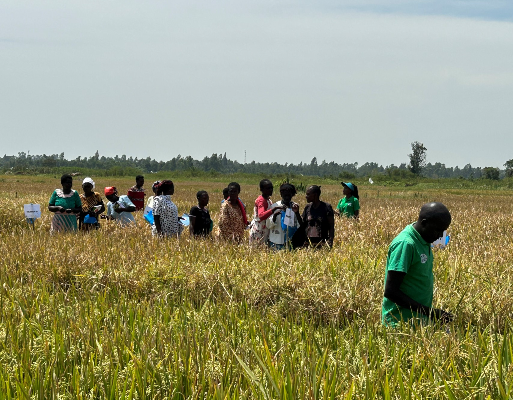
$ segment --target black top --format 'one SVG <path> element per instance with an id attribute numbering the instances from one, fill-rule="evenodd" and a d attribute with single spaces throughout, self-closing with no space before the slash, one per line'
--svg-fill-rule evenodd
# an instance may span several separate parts
<path id="1" fill-rule="evenodd" d="M 201 235 L 206 236 L 210 233 L 212 220 L 211 220 L 209 212 L 207 209 L 202 209 L 197 206 L 193 206 L 190 211 L 189 215 L 195 217 L 194 224 L 191 223 L 192 229 L 194 235 Z"/>
<path id="2" fill-rule="evenodd" d="M 334 212 L 331 205 L 322 201 L 317 208 L 312 207 L 312 203 L 307 204 L 303 212 L 302 218 L 305 228 L 306 238 L 312 243 L 318 243 L 322 241 L 329 241 L 334 239 L 329 237 L 329 218 L 334 216 Z"/>

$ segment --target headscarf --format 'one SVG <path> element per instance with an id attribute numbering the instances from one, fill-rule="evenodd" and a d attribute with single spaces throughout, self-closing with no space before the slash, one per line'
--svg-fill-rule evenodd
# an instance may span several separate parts
<path id="1" fill-rule="evenodd" d="M 91 179 L 93 178 L 87 177 L 83 180 L 82 185 L 86 183 L 88 183 L 92 185 L 93 189 L 95 188 L 95 182 Z"/>
<path id="2" fill-rule="evenodd" d="M 116 192 L 116 187 L 105 187 L 104 192 L 105 196 L 114 195 Z"/>
<path id="3" fill-rule="evenodd" d="M 163 180 L 158 184 L 157 191 L 157 195 L 161 195 L 165 188 L 174 186 L 174 183 L 170 180 Z"/>

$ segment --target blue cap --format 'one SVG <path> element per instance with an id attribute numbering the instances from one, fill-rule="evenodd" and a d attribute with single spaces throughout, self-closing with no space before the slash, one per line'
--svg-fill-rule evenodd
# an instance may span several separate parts
<path id="1" fill-rule="evenodd" d="M 342 185 L 347 187 L 352 191 L 354 192 L 354 186 L 353 184 L 349 182 L 345 183 L 346 182 L 341 182 Z"/>

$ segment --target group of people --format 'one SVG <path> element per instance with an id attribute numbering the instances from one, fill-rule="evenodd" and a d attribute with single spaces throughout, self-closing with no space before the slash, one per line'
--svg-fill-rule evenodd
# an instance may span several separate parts
<path id="1" fill-rule="evenodd" d="M 274 202 L 270 199 L 274 189 L 271 180 L 265 179 L 260 182 L 261 195 L 255 200 L 252 221 L 248 220 L 245 205 L 239 197 L 241 190 L 239 183 L 232 182 L 223 191 L 223 199 L 214 235 L 220 239 L 239 243 L 244 240 L 245 230 L 249 228 L 249 243 L 255 246 L 267 246 L 276 250 L 310 246 L 314 247 L 333 246 L 335 215 L 358 219 L 360 206 L 357 186 L 350 182 L 342 182 L 344 196 L 334 211 L 330 204 L 320 200 L 321 186 L 313 185 L 306 189 L 306 205 L 301 214 L 299 205 L 293 201 L 297 191 L 293 184 L 285 183 L 279 187 L 281 200 Z M 442 236 L 451 223 L 451 214 L 445 205 L 435 202 L 422 205 L 417 221 L 404 229 L 392 242 L 388 250 L 382 307 L 382 323 L 388 326 L 396 326 L 402 322 L 415 321 L 423 324 L 432 320 L 450 322 L 454 316 L 445 310 L 432 308 L 434 277 L 432 243 Z M 55 189 L 51 196 L 48 209 L 54 214 L 51 231 L 91 230 L 99 228 L 99 220 L 107 209 L 105 218 L 115 220 L 123 226 L 135 223 L 133 212 L 144 208 L 144 177 L 138 176 L 135 184 L 126 195 L 118 195 L 116 187 L 105 187 L 104 194 L 109 201 L 106 209 L 100 194 L 94 191 L 96 183 L 90 178 L 85 178 L 82 183 L 83 194 L 72 189 L 73 179 L 70 175 L 62 175 L 61 180 L 62 188 Z M 185 226 L 180 221 L 177 207 L 170 198 L 174 193 L 174 184 L 171 180 L 156 181 L 152 186 L 154 195 L 147 199 L 146 206 L 153 214 L 152 233 L 156 236 L 179 236 Z M 214 225 L 208 210 L 209 196 L 206 191 L 198 191 L 196 204 L 189 212 L 189 229 L 192 237 L 207 237 L 212 235 Z"/>
<path id="2" fill-rule="evenodd" d="M 277 250 L 307 246 L 320 247 L 333 245 L 335 221 L 335 214 L 358 219 L 359 215 L 359 198 L 357 186 L 349 182 L 342 182 L 344 195 L 334 211 L 330 204 L 321 200 L 321 186 L 313 185 L 306 190 L 307 205 L 301 214 L 299 205 L 292 200 L 297 193 L 293 184 L 285 183 L 280 186 L 280 200 L 274 203 L 271 199 L 274 189 L 272 182 L 266 178 L 259 182 L 261 194 L 254 202 L 253 219 L 248 219 L 246 207 L 240 198 L 241 186 L 236 182 L 231 182 L 223 191 L 223 198 L 216 230 L 208 209 L 209 195 L 204 189 L 197 193 L 197 204 L 189 210 L 189 230 L 192 236 L 197 237 L 214 236 L 220 239 L 241 243 L 245 237 L 245 231 L 249 229 L 249 241 L 251 245 L 268 246 Z M 132 213 L 145 208 L 151 210 L 152 218 L 152 233 L 157 236 L 179 236 L 184 228 L 176 206 L 172 200 L 174 185 L 171 180 L 155 181 L 152 186 L 153 195 L 145 201 L 144 176 L 137 176 L 135 185 L 131 187 L 126 195 L 120 195 L 116 187 L 104 187 L 104 194 L 108 201 L 106 207 L 99 192 L 94 191 L 95 183 L 90 177 L 85 178 L 82 183 L 83 193 L 79 194 L 76 190 L 72 189 L 74 179 L 69 175 L 62 175 L 61 180 L 62 188 L 55 189 L 50 199 L 48 210 L 54 213 L 51 231 L 91 230 L 100 228 L 100 218 L 115 220 L 123 227 L 136 222 Z"/>

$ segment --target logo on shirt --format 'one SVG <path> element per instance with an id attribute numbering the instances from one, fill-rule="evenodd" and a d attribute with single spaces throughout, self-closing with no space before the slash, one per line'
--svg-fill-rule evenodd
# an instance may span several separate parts
<path id="1" fill-rule="evenodd" d="M 422 265 L 423 264 L 427 262 L 428 258 L 429 257 L 425 254 L 421 254 L 420 256 L 421 260 Z"/>

